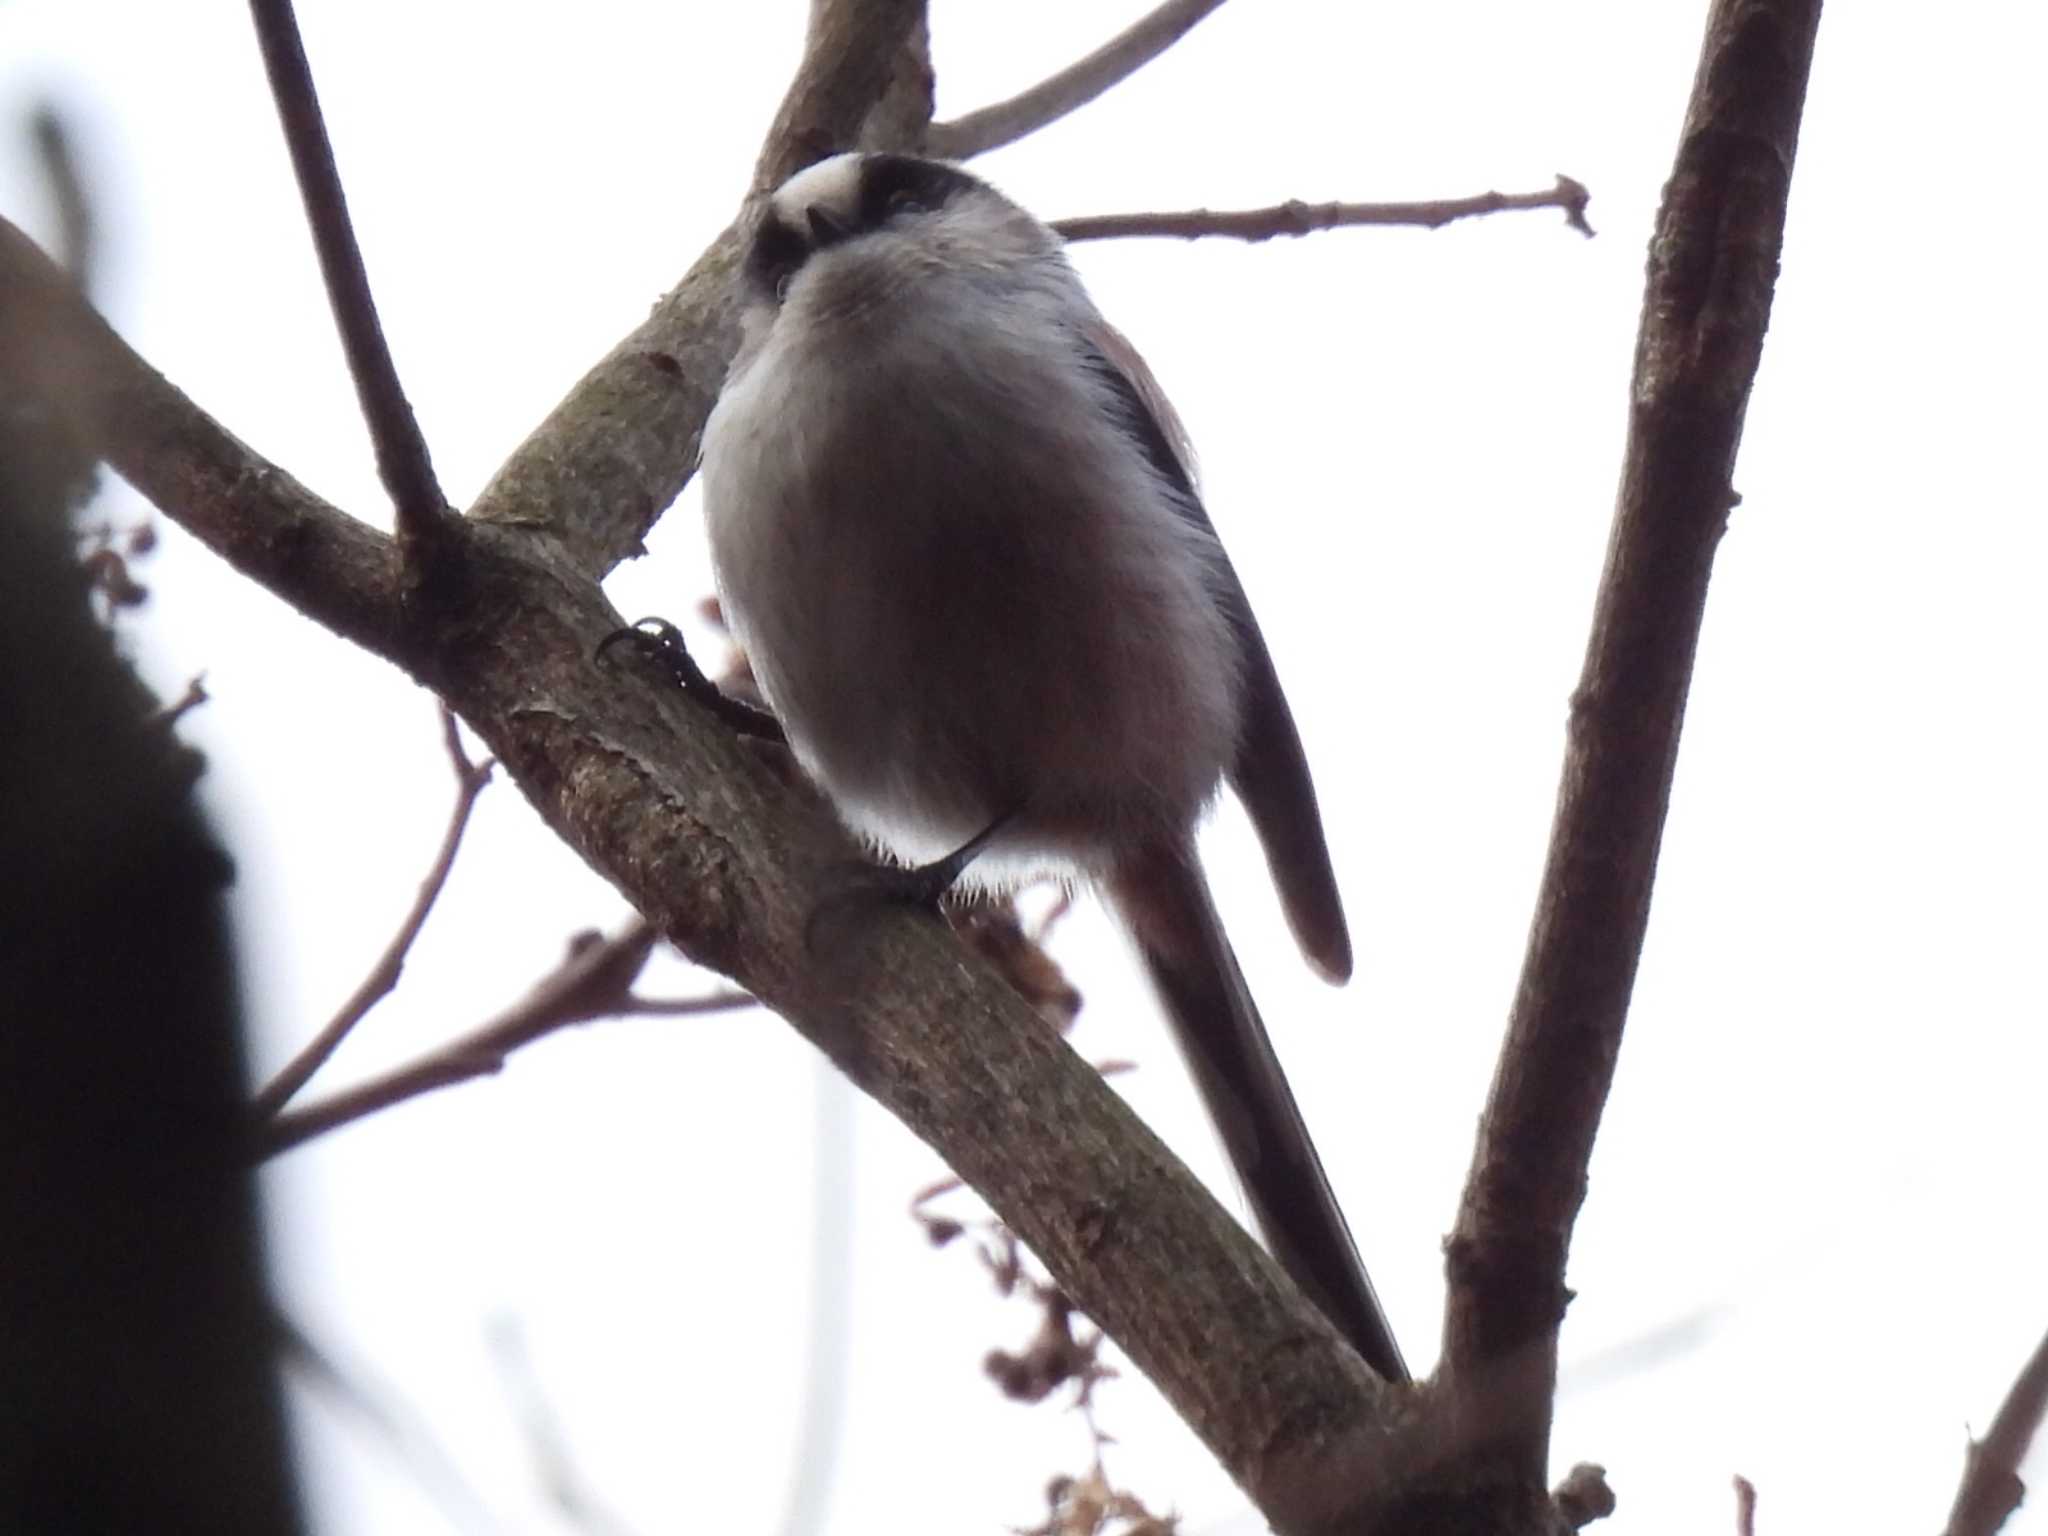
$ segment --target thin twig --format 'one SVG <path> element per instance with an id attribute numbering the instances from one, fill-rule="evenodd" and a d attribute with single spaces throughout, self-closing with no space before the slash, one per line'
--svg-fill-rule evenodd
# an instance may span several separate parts
<path id="1" fill-rule="evenodd" d="M 1993 1536 L 2022 1502 L 2026 1490 L 2018 1471 L 2048 1411 L 2048 1337 L 2044 1335 L 1998 1409 L 1987 1433 L 1968 1447 L 1964 1473 L 1946 1526 L 1946 1536 Z"/>
<path id="2" fill-rule="evenodd" d="M 178 699 L 162 707 L 151 716 L 148 723 L 150 729 L 161 732 L 169 732 L 183 716 L 208 701 L 210 696 L 204 685 L 204 672 L 193 675 Z"/>
<path id="3" fill-rule="evenodd" d="M 1754 1536 L 1757 1493 L 1755 1486 L 1744 1476 L 1737 1474 L 1732 1478 L 1736 1501 L 1737 1536 Z"/>
<path id="4" fill-rule="evenodd" d="M 441 712 L 445 745 L 457 779 L 456 798 L 438 851 L 407 914 L 374 965 L 325 1026 L 253 1098 L 250 1111 L 256 1119 L 272 1119 L 328 1059 L 371 1008 L 395 988 L 411 948 L 446 883 L 478 796 L 490 779 L 496 760 L 471 761 L 462 745 L 454 714 L 444 706 Z"/>
<path id="5" fill-rule="evenodd" d="M 427 445 L 400 382 L 381 327 L 292 6 L 291 0 L 251 0 L 252 18 L 312 232 L 321 269 L 358 397 L 375 449 L 380 477 L 392 498 L 401 546 L 409 548 L 453 515 L 433 471 Z"/>
<path id="6" fill-rule="evenodd" d="M 572 945 L 569 955 L 510 1009 L 426 1056 L 303 1109 L 282 1112 L 254 1131 L 254 1156 L 263 1160 L 393 1105 L 454 1084 L 499 1072 L 513 1051 L 560 1028 L 617 1015 L 657 1011 L 637 1006 L 631 988 L 659 937 L 645 921 L 639 919 L 610 940 L 590 935 Z M 695 999 L 661 1004 L 659 1011 L 672 1015 L 700 1015 L 752 1006 L 756 1000 L 745 992 L 723 991 Z"/>
<path id="7" fill-rule="evenodd" d="M 927 135 L 927 152 L 945 158 L 965 160 L 1020 139 L 1083 107 L 1158 57 L 1221 5 L 1224 0 L 1168 0 L 1085 57 L 1017 95 L 952 120 L 931 125 Z"/>
<path id="8" fill-rule="evenodd" d="M 31 134 L 58 220 L 57 260 L 81 291 L 91 293 L 97 249 L 97 223 L 64 119 L 51 104 L 38 105 L 30 119 Z"/>
<path id="9" fill-rule="evenodd" d="M 742 991 L 732 991 L 682 998 L 643 998 L 636 994 L 625 996 L 607 1012 L 607 1016 L 628 1017 L 684 1017 L 736 1008 L 755 1001 L 751 995 Z"/>
<path id="10" fill-rule="evenodd" d="M 1629 429 L 1615 517 L 1580 683 L 1573 697 L 1557 809 L 1522 973 L 1445 1262 L 1449 1284 L 1441 1374 L 1457 1395 L 1485 1394 L 1472 1416 L 1499 1427 L 1493 1439 L 1515 1481 L 1538 1479 L 1546 1463 L 1570 1235 L 1587 1187 L 1587 1168 L 1615 1068 L 1642 945 L 1714 554 L 1733 502 L 1732 476 L 1772 300 L 1820 0 L 1715 0 L 1677 156 L 1654 236 L 1631 389 Z"/>
<path id="11" fill-rule="evenodd" d="M 1227 237 L 1256 243 L 1279 237 L 1297 237 L 1337 228 L 1365 226 L 1416 226 L 1433 229 L 1454 221 L 1501 212 L 1553 208 L 1563 211 L 1567 225 L 1590 238 L 1595 233 L 1585 216 L 1590 194 L 1582 184 L 1560 173 L 1553 188 L 1540 192 L 1513 194 L 1490 191 L 1466 198 L 1386 203 L 1309 203 L 1294 199 L 1273 206 L 1242 210 L 1194 210 L 1084 216 L 1057 221 L 1051 226 L 1070 243 L 1092 240 L 1150 237 L 1198 238 Z"/>

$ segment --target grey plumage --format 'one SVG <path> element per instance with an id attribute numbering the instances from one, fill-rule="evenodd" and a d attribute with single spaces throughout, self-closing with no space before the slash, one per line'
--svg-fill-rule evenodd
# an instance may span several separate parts
<path id="1" fill-rule="evenodd" d="M 997 886 L 1050 869 L 1097 884 L 1132 932 L 1274 1252 L 1382 1375 L 1406 1374 L 1215 912 L 1194 853 L 1194 826 L 1226 776 L 1248 805 L 1295 932 L 1318 970 L 1339 981 L 1351 968 L 1348 937 L 1299 740 L 1249 605 L 1197 496 L 1177 420 L 1132 350 L 1097 313 L 1051 231 L 968 172 L 942 163 L 891 155 L 844 155 L 801 172 L 768 201 L 749 241 L 744 341 L 705 432 L 703 478 L 713 561 L 726 613 L 801 762 L 853 828 L 902 860 L 929 862 L 1008 817 L 967 878 Z"/>

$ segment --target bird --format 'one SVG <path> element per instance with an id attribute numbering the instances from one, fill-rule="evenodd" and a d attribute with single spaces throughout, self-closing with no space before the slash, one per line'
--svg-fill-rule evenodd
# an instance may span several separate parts
<path id="1" fill-rule="evenodd" d="M 907 154 L 855 151 L 802 168 L 756 205 L 737 278 L 741 341 L 702 436 L 701 478 L 711 558 L 722 611 L 797 759 L 849 828 L 896 862 L 996 892 L 1043 873 L 1097 889 L 1135 944 L 1273 1256 L 1376 1373 L 1402 1383 L 1409 1374 L 1223 927 L 1196 850 L 1196 828 L 1227 781 L 1259 835 L 1289 925 L 1311 967 L 1335 984 L 1350 976 L 1352 948 L 1302 744 L 1257 621 L 1202 501 L 1184 428 L 1141 358 L 1092 303 L 1056 232 L 977 175 L 954 163 Z"/>

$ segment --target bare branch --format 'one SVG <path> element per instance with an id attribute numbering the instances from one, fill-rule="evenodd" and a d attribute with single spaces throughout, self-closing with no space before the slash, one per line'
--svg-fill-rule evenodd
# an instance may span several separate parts
<path id="1" fill-rule="evenodd" d="M 457 855 L 475 802 L 490 779 L 495 760 L 472 762 L 463 747 L 454 714 L 443 706 L 440 712 L 446 749 L 456 776 L 456 798 L 439 848 L 405 918 L 371 969 L 329 1021 L 252 1099 L 251 1114 L 258 1119 L 273 1117 L 326 1062 L 359 1021 L 396 987 L 410 950 L 441 893 Z"/>
<path id="2" fill-rule="evenodd" d="M 453 515 L 433 471 L 427 445 L 400 382 L 381 327 L 292 6 L 291 0 L 251 0 L 251 14 L 310 225 L 320 266 L 362 410 L 373 442 L 381 479 L 392 498 L 402 548 L 429 536 Z"/>
<path id="3" fill-rule="evenodd" d="M 1551 1494 L 1552 1505 L 1565 1528 L 1576 1531 L 1598 1520 L 1613 1515 L 1617 1506 L 1616 1497 L 1606 1479 L 1606 1468 L 1594 1463 L 1577 1463 Z"/>
<path id="4" fill-rule="evenodd" d="M 1770 308 L 1820 0 L 1715 0 L 1672 179 L 1655 233 L 1632 384 L 1630 427 L 1618 504 L 1581 682 L 1573 698 L 1559 800 L 1525 963 L 1453 1235 L 1446 1246 L 1448 1293 L 1443 1376 L 1452 1387 L 1500 1394 L 1486 1414 L 1505 1428 L 1500 1447 L 1516 1479 L 1540 1477 L 1546 1458 L 1567 1250 L 1604 1101 L 1610 1086 L 1641 945 L 1714 551 L 1735 498 L 1730 481 Z"/>
<path id="5" fill-rule="evenodd" d="M 1968 1447 L 1964 1474 L 1948 1519 L 1944 1536 L 1993 1536 L 2020 1505 L 2027 1492 L 2018 1472 L 2048 1411 L 2048 1336 L 2043 1336 L 1998 1409 L 1986 1434 Z"/>
<path id="6" fill-rule="evenodd" d="M 1737 1536 L 1755 1536 L 1755 1515 L 1757 1500 L 1757 1489 L 1747 1478 L 1737 1473 L 1732 1480 L 1736 1499 Z"/>
<path id="7" fill-rule="evenodd" d="M 569 955 L 510 1009 L 426 1056 L 302 1110 L 281 1112 L 253 1133 L 256 1156 L 266 1159 L 349 1123 L 417 1096 L 502 1070 L 510 1053 L 558 1029 L 620 1014 L 661 1012 L 668 1015 L 722 1013 L 755 1004 L 749 993 L 726 991 L 654 1008 L 636 1008 L 631 988 L 659 937 L 644 920 L 637 920 L 610 940 L 587 934 L 572 944 Z"/>
<path id="8" fill-rule="evenodd" d="M 757 1002 L 750 994 L 734 990 L 706 995 L 681 998 L 644 998 L 636 994 L 629 995 L 610 1011 L 611 1016 L 626 1017 L 682 1017 L 736 1009 Z"/>
<path id="9" fill-rule="evenodd" d="M 54 106 L 46 103 L 34 109 L 30 123 L 31 134 L 58 219 L 57 260 L 83 292 L 91 290 L 97 253 L 97 223 L 76 159 L 69 131 Z"/>
<path id="10" fill-rule="evenodd" d="M 150 719 L 149 724 L 153 730 L 168 732 L 188 713 L 208 701 L 210 697 L 204 685 L 204 672 L 193 676 L 177 699 L 159 709 Z"/>
<path id="11" fill-rule="evenodd" d="M 1165 0 L 1158 7 L 1082 59 L 1014 97 L 929 128 L 925 151 L 944 158 L 966 160 L 1023 138 L 1093 101 L 1165 52 L 1224 2 L 1220 0 Z"/>
<path id="12" fill-rule="evenodd" d="M 85 434 L 97 454 L 230 564 L 336 632 L 386 657 L 402 624 L 399 565 L 393 541 L 328 504 L 235 438 L 129 349 L 40 250 L 15 227 L 0 219 L 0 363 L 10 381 L 50 402 L 70 428 Z"/>
<path id="13" fill-rule="evenodd" d="M 1151 237 L 1199 238 L 1228 237 L 1256 243 L 1279 237 L 1297 237 L 1337 228 L 1365 226 L 1417 226 L 1434 229 L 1457 220 L 1508 211 L 1555 208 L 1564 212 L 1567 224 L 1590 238 L 1595 233 L 1584 216 L 1591 195 L 1581 183 L 1560 174 L 1551 190 L 1513 195 L 1492 191 L 1460 199 L 1380 203 L 1309 203 L 1292 199 L 1272 207 L 1223 211 L 1205 209 L 1084 216 L 1057 221 L 1051 226 L 1070 243 L 1093 240 Z"/>

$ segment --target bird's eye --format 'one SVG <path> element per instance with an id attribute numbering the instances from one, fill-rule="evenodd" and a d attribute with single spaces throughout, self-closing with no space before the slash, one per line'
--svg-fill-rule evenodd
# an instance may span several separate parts
<path id="1" fill-rule="evenodd" d="M 914 192 L 907 189 L 900 189 L 891 193 L 886 201 L 885 208 L 886 213 L 891 216 L 903 213 L 919 213 L 929 211 L 926 203 Z"/>
<path id="2" fill-rule="evenodd" d="M 778 303 L 786 301 L 795 275 L 795 270 L 791 269 L 783 272 L 775 278 L 773 288 L 774 294 Z"/>

